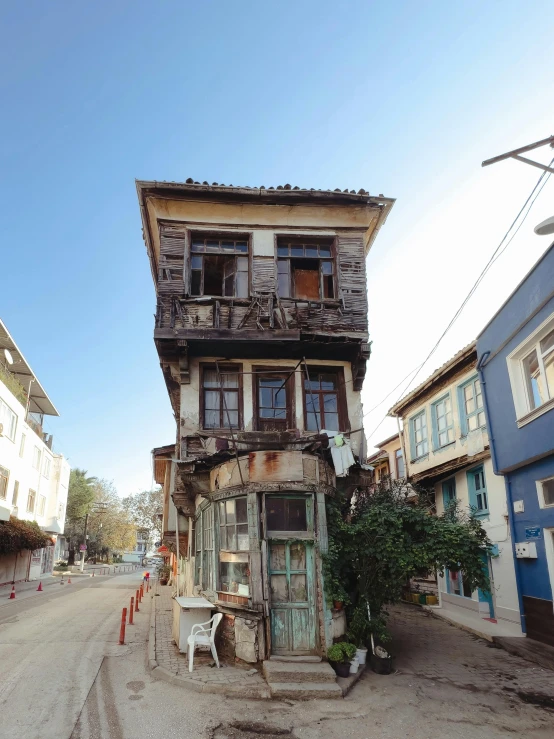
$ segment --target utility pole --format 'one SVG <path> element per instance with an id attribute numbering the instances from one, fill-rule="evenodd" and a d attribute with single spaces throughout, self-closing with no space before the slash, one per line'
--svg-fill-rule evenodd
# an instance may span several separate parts
<path id="1" fill-rule="evenodd" d="M 489 159 L 482 162 L 482 168 L 510 158 L 520 161 L 524 163 L 538 168 L 550 173 L 554 173 L 554 169 L 551 167 L 522 156 L 521 154 L 541 147 L 549 144 L 554 149 L 554 136 L 549 137 L 544 139 L 495 157 Z"/>
<path id="2" fill-rule="evenodd" d="M 84 549 L 81 550 L 80 572 L 84 572 L 84 567 L 87 542 L 87 531 L 88 519 L 89 513 L 87 512 L 85 516 L 84 537 Z"/>

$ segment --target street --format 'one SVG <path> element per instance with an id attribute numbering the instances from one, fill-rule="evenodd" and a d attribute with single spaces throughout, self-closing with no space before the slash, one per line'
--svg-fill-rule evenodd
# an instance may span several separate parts
<path id="1" fill-rule="evenodd" d="M 243 700 L 193 692 L 152 678 L 146 667 L 146 647 L 155 588 L 144 600 L 134 626 L 127 626 L 125 646 L 118 645 L 121 611 L 141 582 L 141 571 L 132 574 L 83 579 L 63 588 L 56 583 L 34 597 L 0 603 L 0 709 L 2 713 L 2 735 L 14 739 L 135 739 L 150 737 L 245 739 L 268 734 L 272 726 L 298 739 L 398 737 L 475 739 L 526 735 L 535 739 L 552 737 L 554 694 L 554 673 L 489 646 L 475 637 L 413 609 L 394 609 L 393 630 L 398 653 L 396 674 L 386 677 L 367 672 L 345 700 L 291 702 Z M 544 698 L 552 697 L 550 708 L 532 704 L 533 684 Z"/>

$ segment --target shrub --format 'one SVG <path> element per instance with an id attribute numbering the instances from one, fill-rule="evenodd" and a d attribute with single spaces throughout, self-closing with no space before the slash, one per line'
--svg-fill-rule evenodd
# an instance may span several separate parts
<path id="1" fill-rule="evenodd" d="M 24 550 L 34 550 L 42 548 L 53 544 L 51 538 L 42 531 L 36 522 L 29 522 L 20 520 L 13 515 L 9 521 L 0 522 L 0 555 L 12 554 Z"/>
<path id="2" fill-rule="evenodd" d="M 332 645 L 327 652 L 327 656 L 329 661 L 341 663 L 348 663 L 353 659 L 356 653 L 356 645 L 345 642 L 340 642 Z"/>

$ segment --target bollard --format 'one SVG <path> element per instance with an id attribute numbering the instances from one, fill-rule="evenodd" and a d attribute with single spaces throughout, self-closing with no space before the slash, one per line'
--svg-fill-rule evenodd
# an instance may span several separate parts
<path id="1" fill-rule="evenodd" d="M 129 618 L 129 624 L 133 625 L 133 615 L 134 601 L 134 597 L 131 597 L 130 601 Z"/>
<path id="2" fill-rule="evenodd" d="M 127 614 L 127 608 L 123 608 L 122 610 L 122 614 L 120 630 L 119 644 L 122 645 L 125 643 L 125 629 Z"/>
<path id="3" fill-rule="evenodd" d="M 138 612 L 139 612 L 139 591 L 138 588 L 136 592 L 135 603 L 135 613 Z"/>

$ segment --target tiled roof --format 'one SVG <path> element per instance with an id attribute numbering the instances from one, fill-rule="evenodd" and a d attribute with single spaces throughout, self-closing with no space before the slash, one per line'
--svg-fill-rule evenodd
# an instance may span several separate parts
<path id="1" fill-rule="evenodd" d="M 470 356 L 472 352 L 476 352 L 476 341 L 474 340 L 459 351 L 451 358 L 437 369 L 425 380 L 417 387 L 397 402 L 389 411 L 389 415 L 396 415 L 413 401 L 419 395 L 433 384 L 433 382 L 439 378 L 449 370 Z"/>
<path id="2" fill-rule="evenodd" d="M 354 200 L 366 200 L 370 199 L 386 201 L 393 204 L 394 199 L 386 197 L 382 194 L 372 195 L 364 189 L 344 189 L 336 188 L 332 190 L 327 189 L 305 188 L 289 184 L 267 187 L 263 185 L 257 187 L 228 185 L 216 182 L 210 183 L 206 181 L 196 181 L 192 178 L 188 178 L 184 183 L 172 181 L 143 181 L 137 180 L 137 189 L 181 189 L 195 191 L 239 193 L 250 194 L 284 194 L 288 192 L 299 195 L 306 194 L 318 194 L 330 197 L 339 195 Z"/>

